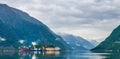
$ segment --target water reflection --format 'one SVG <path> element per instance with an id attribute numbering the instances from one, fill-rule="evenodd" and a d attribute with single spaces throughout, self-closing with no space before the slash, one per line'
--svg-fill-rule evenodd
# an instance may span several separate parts
<path id="1" fill-rule="evenodd" d="M 63 56 L 69 59 L 104 59 L 109 57 L 107 56 L 111 54 L 109 53 L 93 53 L 89 51 L 74 51 L 70 52 L 66 52 L 69 53 Z"/>
<path id="2" fill-rule="evenodd" d="M 25 59 L 26 56 L 28 56 L 32 59 L 47 58 L 47 59 L 51 58 L 51 59 L 55 58 L 55 57 L 60 55 L 60 51 L 43 51 L 45 52 L 37 51 L 31 51 L 29 52 L 19 52 L 19 56 L 20 56 L 23 58 L 21 59 Z M 28 58 L 27 57 L 27 59 L 28 59 Z"/>
<path id="3" fill-rule="evenodd" d="M 111 53 L 111 56 L 110 54 L 109 59 L 119 59 L 120 57 L 120 53 Z"/>
<path id="4" fill-rule="evenodd" d="M 47 51 L 43 52 L 39 51 L 31 51 L 29 52 L 19 52 L 19 55 L 26 56 L 26 55 L 30 55 L 43 56 L 55 56 L 60 54 L 60 51 Z"/>
<path id="5" fill-rule="evenodd" d="M 24 52 L 20 52 L 10 51 L 12 52 L 8 51 L 3 51 L 1 52 L 0 50 L 0 59 L 116 59 L 120 58 L 120 53 L 115 53 L 111 52 L 113 53 L 107 53 L 109 52 L 105 53 L 107 52 L 101 53 L 95 53 L 88 51 L 60 51 L 62 52 L 58 51 L 48 51 L 42 52 L 36 51 Z"/>

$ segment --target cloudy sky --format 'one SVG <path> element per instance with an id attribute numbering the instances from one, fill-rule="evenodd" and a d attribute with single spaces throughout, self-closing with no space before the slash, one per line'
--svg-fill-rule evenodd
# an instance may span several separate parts
<path id="1" fill-rule="evenodd" d="M 111 31 L 119 25 L 120 25 L 120 0 L 16 0 L 18 1 L 12 0 L 0 0 L 0 3 L 8 4 L 8 5 L 24 11 L 28 13 L 32 16 L 36 18 L 41 21 L 49 27 L 56 33 L 60 32 L 72 34 L 79 36 L 80 36 L 89 40 L 93 40 L 101 41 L 105 39 L 111 32 Z"/>

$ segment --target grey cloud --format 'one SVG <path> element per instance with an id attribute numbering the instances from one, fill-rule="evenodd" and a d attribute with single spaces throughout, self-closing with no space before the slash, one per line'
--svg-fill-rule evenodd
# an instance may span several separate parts
<path id="1" fill-rule="evenodd" d="M 114 28 L 120 24 L 120 19 L 119 21 L 120 15 L 120 6 L 119 2 L 120 2 L 119 0 L 49 0 L 51 1 L 45 0 L 21 0 L 17 1 L 9 0 L 2 0 L 1 3 L 5 3 L 11 6 L 22 10 L 27 12 L 31 15 L 38 19 L 46 24 L 55 31 L 59 31 L 59 32 L 61 31 L 62 33 L 62 29 L 67 29 L 75 31 L 75 30 L 79 30 L 78 32 L 82 32 L 80 30 L 82 29 L 86 30 L 88 29 L 92 29 L 90 30 L 95 29 L 92 31 L 95 31 L 94 33 L 98 32 L 96 31 L 94 30 L 98 30 L 102 32 L 107 32 L 105 33 L 104 34 L 105 34 L 112 31 L 113 29 Z M 97 33 L 99 34 L 103 34 L 103 33 Z M 71 32 L 72 34 L 74 33 L 72 32 Z M 90 31 L 89 33 L 91 33 Z"/>

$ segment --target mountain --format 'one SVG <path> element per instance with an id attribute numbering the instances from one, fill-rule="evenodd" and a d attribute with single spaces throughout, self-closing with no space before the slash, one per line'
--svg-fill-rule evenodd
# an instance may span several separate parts
<path id="1" fill-rule="evenodd" d="M 0 46 L 13 46 L 17 48 L 20 46 L 24 45 L 27 46 L 32 44 L 32 42 L 36 42 L 38 44 L 46 44 L 55 45 L 61 48 L 62 49 L 72 49 L 68 44 L 67 45 L 65 41 L 63 41 L 63 39 L 59 36 L 57 35 L 53 32 L 44 24 L 36 19 L 32 17 L 26 13 L 17 9 L 11 7 L 5 4 L 0 4 Z M 23 41 L 25 42 L 21 44 L 20 42 L 21 42 Z"/>
<path id="2" fill-rule="evenodd" d="M 62 34 L 64 33 L 59 33 L 59 35 L 63 38 L 66 43 L 67 41 L 67 45 L 68 44 L 73 48 L 71 49 L 80 50 L 89 50 L 95 47 L 90 43 L 90 42 L 83 38 L 69 34 L 64 34 L 66 33 Z"/>
<path id="3" fill-rule="evenodd" d="M 94 51 L 98 51 L 111 50 L 120 50 L 120 25 L 115 29 L 114 29 L 110 35 L 111 36 L 109 36 L 102 42 L 96 47 L 93 49 L 91 50 Z"/>
<path id="4" fill-rule="evenodd" d="M 96 46 L 100 43 L 95 40 L 90 40 L 92 41 L 88 41 L 90 42 L 95 46 Z"/>

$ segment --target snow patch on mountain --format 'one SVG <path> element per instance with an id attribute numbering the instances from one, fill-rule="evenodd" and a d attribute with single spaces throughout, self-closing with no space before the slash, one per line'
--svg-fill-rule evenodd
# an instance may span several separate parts
<path id="1" fill-rule="evenodd" d="M 0 41 L 6 41 L 6 39 L 1 37 L 0 36 Z"/>

